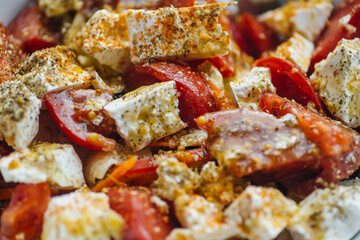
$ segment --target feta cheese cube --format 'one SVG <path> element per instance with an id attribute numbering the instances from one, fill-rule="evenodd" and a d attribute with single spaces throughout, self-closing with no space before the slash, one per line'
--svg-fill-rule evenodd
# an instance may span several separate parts
<path id="1" fill-rule="evenodd" d="M 82 163 L 72 146 L 67 144 L 59 144 L 41 143 L 20 151 L 16 151 L 7 156 L 0 159 L 0 170 L 3 177 L 6 182 L 35 183 L 48 181 L 54 190 L 61 189 L 75 189 L 80 187 L 85 184 L 85 182 L 82 171 Z"/>
<path id="2" fill-rule="evenodd" d="M 314 50 L 314 44 L 310 41 L 300 35 L 296 33 L 294 35 L 285 42 L 279 45 L 274 53 L 270 54 L 271 56 L 280 58 L 284 59 L 293 63 L 299 67 L 305 72 L 307 72 L 310 65 L 311 57 Z"/>
<path id="3" fill-rule="evenodd" d="M 315 190 L 313 193 L 300 203 L 299 208 L 296 214 L 292 219 L 288 227 L 294 240 L 326 239 L 326 240 L 349 239 L 353 239 L 352 237 L 357 234 L 360 229 L 360 223 L 358 220 L 360 217 L 360 186 L 340 186 L 334 189 L 323 189 Z"/>
<path id="4" fill-rule="evenodd" d="M 310 79 L 312 83 L 330 112 L 337 118 L 349 126 L 355 128 L 360 126 L 360 56 L 360 41 L 357 37 L 356 39 L 350 40 L 342 39 L 333 51 L 328 55 L 326 59 L 315 65 L 315 70 Z"/>
<path id="5" fill-rule="evenodd" d="M 74 11 L 79 10 L 83 7 L 83 0 L 39 0 L 39 5 L 48 17 L 50 17 L 57 16 L 65 14 L 70 11 Z"/>
<path id="6" fill-rule="evenodd" d="M 271 81 L 271 76 L 269 68 L 259 67 L 254 67 L 250 72 L 239 78 L 235 81 L 230 82 L 230 86 L 234 94 L 236 100 L 240 108 L 248 108 L 253 110 L 257 110 L 262 95 L 267 92 L 277 92 Z"/>
<path id="7" fill-rule="evenodd" d="M 241 231 L 240 237 L 248 239 L 255 239 L 268 240 L 276 238 L 287 225 L 297 209 L 297 206 L 295 202 L 283 196 L 279 190 L 272 188 L 249 186 L 240 195 L 224 212 L 226 223 L 232 226 L 239 228 Z"/>
<path id="8" fill-rule="evenodd" d="M 24 83 L 31 91 L 35 93 L 37 97 L 41 99 L 46 92 L 55 91 L 61 91 L 68 88 L 86 88 L 90 86 L 93 76 L 78 66 L 75 61 L 75 53 L 74 53 L 64 46 L 56 46 L 56 47 L 44 49 L 33 53 L 21 66 L 16 76 L 18 80 Z"/>
<path id="9" fill-rule="evenodd" d="M 199 175 L 193 171 L 184 163 L 179 162 L 177 158 L 171 156 L 161 155 L 159 156 L 155 156 L 155 158 L 158 163 L 157 173 L 159 177 L 155 182 L 155 189 L 156 194 L 163 198 L 173 201 L 176 197 L 178 195 L 185 193 L 191 193 L 198 187 L 199 181 Z"/>
<path id="10" fill-rule="evenodd" d="M 0 138 L 5 139 L 6 142 L 16 150 L 20 150 L 25 148 L 29 145 L 36 135 L 39 129 L 39 118 L 41 102 L 25 85 L 18 81 L 14 80 L 15 81 L 6 81 L 0 84 Z"/>
<path id="11" fill-rule="evenodd" d="M 144 62 L 149 59 L 170 59 L 168 58 L 194 59 L 207 58 L 220 55 L 224 55 L 228 53 L 230 49 L 230 37 L 228 32 L 223 31 L 221 26 L 217 20 L 222 11 L 231 4 L 225 3 L 199 5 L 183 8 L 166 7 L 154 11 L 138 10 L 127 10 L 126 16 L 131 47 L 131 61 L 135 64 Z"/>
<path id="12" fill-rule="evenodd" d="M 114 119 L 116 124 L 118 133 L 124 138 L 134 151 L 138 151 L 144 148 L 148 145 L 163 137 L 173 134 L 186 127 L 186 124 L 180 119 L 179 114 L 177 92 L 175 81 L 169 81 L 167 82 L 157 83 L 149 86 L 145 86 L 126 94 L 122 97 L 108 104 L 104 107 L 105 111 Z"/>
<path id="13" fill-rule="evenodd" d="M 285 36 L 290 37 L 296 32 L 300 34 L 311 41 L 315 41 L 320 34 L 324 27 L 332 11 L 333 7 L 330 0 L 312 0 L 310 1 L 291 1 L 279 8 L 264 13 L 260 16 L 260 20 L 266 24 L 276 32 Z"/>
<path id="14" fill-rule="evenodd" d="M 91 193 L 93 192 L 83 193 L 76 192 L 60 196 L 53 197 L 50 201 L 44 217 L 43 229 L 41 239 L 56 240 L 83 240 L 87 239 L 98 240 L 108 240 L 112 239 L 117 240 L 122 240 L 122 232 L 125 224 L 123 218 L 114 211 L 110 209 L 108 196 L 103 193 Z"/>
<path id="15" fill-rule="evenodd" d="M 96 12 L 93 15 L 79 33 L 77 34 L 75 42 L 79 49 L 88 55 L 94 58 L 102 65 L 108 66 L 119 73 L 124 73 L 130 65 L 130 44 L 128 38 L 128 33 L 125 13 L 113 13 L 104 9 Z"/>

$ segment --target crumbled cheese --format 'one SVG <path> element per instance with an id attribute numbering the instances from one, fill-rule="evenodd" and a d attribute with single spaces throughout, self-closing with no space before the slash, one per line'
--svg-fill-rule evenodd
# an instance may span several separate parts
<path id="1" fill-rule="evenodd" d="M 327 239 L 325 240 L 351 239 L 360 229 L 360 223 L 358 220 L 360 216 L 360 186 L 340 186 L 334 189 L 329 189 L 315 190 L 313 193 L 300 203 L 298 212 L 296 214 L 292 219 L 288 228 L 289 229 L 294 240 Z"/>
<path id="2" fill-rule="evenodd" d="M 125 13 L 128 26 L 129 37 L 131 45 L 131 61 L 136 64 L 153 58 L 158 59 L 180 58 L 183 59 L 194 59 L 207 58 L 220 55 L 224 55 L 228 53 L 230 49 L 230 37 L 228 33 L 224 31 L 218 21 L 218 17 L 225 8 L 231 4 L 220 3 L 216 4 L 199 5 L 183 8 L 166 7 L 154 11 L 138 10 L 129 10 Z"/>
<path id="3" fill-rule="evenodd" d="M 77 35 L 75 41 L 76 46 L 90 56 L 96 59 L 101 64 L 107 66 L 120 73 L 124 73 L 128 69 L 130 62 L 129 60 L 130 56 L 130 47 L 126 19 L 124 13 L 114 13 L 104 9 L 96 12 L 93 15 L 82 29 Z"/>
<path id="4" fill-rule="evenodd" d="M 122 97 L 108 104 L 104 107 L 105 111 L 115 120 L 118 132 L 127 142 L 131 146 L 134 151 L 140 150 L 159 139 L 177 132 L 185 127 L 186 125 L 179 117 L 178 101 L 177 94 L 176 85 L 174 81 L 167 81 L 169 82 L 157 83 L 149 86 L 145 86 L 126 94 Z"/>
<path id="5" fill-rule="evenodd" d="M 219 89 L 224 89 L 223 77 L 221 73 L 218 68 L 214 66 L 211 62 L 207 61 L 206 61 L 198 66 L 198 70 L 202 73 L 205 78 L 206 78 L 212 83 Z"/>
<path id="6" fill-rule="evenodd" d="M 43 230 L 41 238 L 51 240 L 77 240 L 82 239 L 105 240 L 109 239 L 122 240 L 122 232 L 125 224 L 123 218 L 114 211 L 110 209 L 108 196 L 103 193 L 72 193 L 60 196 L 54 197 L 50 200 L 49 204 L 44 216 Z"/>
<path id="7" fill-rule="evenodd" d="M 259 67 L 254 67 L 249 73 L 240 78 L 235 81 L 230 82 L 230 85 L 235 97 L 239 107 L 252 109 L 253 110 L 257 110 L 262 95 L 267 92 L 271 92 L 275 93 L 276 90 L 271 81 L 271 76 L 269 68 Z"/>
<path id="8" fill-rule="evenodd" d="M 294 35 L 285 42 L 279 45 L 274 53 L 270 54 L 271 56 L 281 58 L 289 61 L 293 63 L 299 67 L 305 72 L 307 72 L 310 65 L 311 57 L 314 50 L 314 44 L 310 41 L 300 35 L 296 33 Z"/>
<path id="9" fill-rule="evenodd" d="M 92 152 L 89 157 L 87 161 L 84 169 L 84 173 L 86 180 L 91 186 L 95 185 L 97 180 L 103 179 L 111 167 L 116 164 L 120 164 L 128 159 L 129 155 L 136 155 L 140 158 L 149 156 L 148 157 L 152 156 L 151 149 L 147 148 L 137 152 L 137 153 L 133 152 L 130 148 L 123 146 L 117 144 L 115 151 L 109 152 Z"/>
<path id="10" fill-rule="evenodd" d="M 265 23 L 271 28 L 278 33 L 290 37 L 296 32 L 300 34 L 311 41 L 316 40 L 325 26 L 326 23 L 332 11 L 333 7 L 330 0 L 312 0 L 310 1 L 291 1 L 279 8 L 264 13 L 260 16 L 260 20 Z"/>
<path id="11" fill-rule="evenodd" d="M 6 142 L 16 150 L 20 150 L 25 148 L 29 145 L 36 135 L 39 129 L 39 118 L 41 102 L 25 85 L 18 81 L 14 80 L 15 81 L 6 81 L 0 84 L 0 138 L 5 139 Z"/>
<path id="12" fill-rule="evenodd" d="M 177 196 L 183 193 L 191 193 L 198 186 L 199 180 L 199 175 L 193 171 L 184 163 L 179 162 L 176 158 L 164 155 L 154 156 L 159 165 L 157 169 L 158 179 L 154 182 L 155 186 L 155 190 L 156 194 L 163 198 L 173 201 Z"/>
<path id="13" fill-rule="evenodd" d="M 90 74 L 78 66 L 75 61 L 75 53 L 74 53 L 64 46 L 58 46 L 51 48 L 47 48 L 33 53 L 21 66 L 16 77 L 41 99 L 46 92 L 55 91 L 61 91 L 68 88 L 86 88 L 90 86 L 92 78 L 91 74 Z"/>
<path id="14" fill-rule="evenodd" d="M 347 125 L 354 128 L 360 126 L 360 104 L 359 106 L 360 98 L 360 41 L 357 37 L 356 39 L 350 40 L 343 39 L 339 42 L 334 51 L 329 54 L 326 59 L 315 65 L 315 70 L 310 79 L 312 83 L 330 112 Z"/>
<path id="15" fill-rule="evenodd" d="M 240 195 L 224 212 L 226 223 L 239 229 L 241 233 L 240 237 L 251 239 L 255 239 L 268 240 L 276 238 L 279 234 L 287 225 L 297 209 L 297 206 L 295 202 L 283 196 L 279 190 L 272 188 L 249 186 Z"/>
<path id="16" fill-rule="evenodd" d="M 45 12 L 45 13 L 48 17 L 52 17 L 61 15 L 65 14 L 70 11 L 74 11 L 79 10 L 82 8 L 84 3 L 83 0 L 38 0 L 40 8 Z"/>
<path id="17" fill-rule="evenodd" d="M 20 151 L 16 151 L 7 156 L 0 159 L 0 170 L 3 177 L 6 182 L 36 183 L 48 181 L 54 190 L 61 189 L 75 189 L 84 185 L 85 183 L 82 170 L 82 163 L 72 146 L 67 144 L 58 144 L 42 143 L 33 146 L 30 148 Z"/>

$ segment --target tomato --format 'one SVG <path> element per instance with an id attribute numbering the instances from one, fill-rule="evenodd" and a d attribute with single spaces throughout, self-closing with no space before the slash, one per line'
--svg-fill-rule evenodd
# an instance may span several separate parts
<path id="1" fill-rule="evenodd" d="M 247 53 L 255 58 L 259 58 L 263 53 L 273 49 L 277 46 L 276 45 L 277 41 L 275 35 L 263 24 L 257 20 L 255 16 L 248 13 L 244 13 L 238 17 L 236 21 L 236 31 L 240 31 L 240 35 L 236 35 L 236 39 L 237 43 L 242 37 L 246 44 Z M 241 40 L 239 45 L 242 50 L 242 46 Z"/>
<path id="2" fill-rule="evenodd" d="M 24 8 L 19 14 L 9 25 L 8 29 L 11 34 L 22 41 L 23 50 L 27 53 L 31 53 L 37 50 L 42 50 L 40 49 L 56 46 L 59 42 L 59 36 L 50 31 L 46 25 L 45 25 L 43 16 L 41 14 L 41 10 L 37 4 Z"/>
<path id="3" fill-rule="evenodd" d="M 110 135 L 114 128 L 114 123 L 105 113 L 102 107 L 104 105 L 112 100 L 112 96 L 107 92 L 102 92 L 98 90 L 84 89 L 74 90 L 76 89 L 69 89 L 62 92 L 51 92 L 46 94 L 44 98 L 48 111 L 62 131 L 73 141 L 79 145 L 93 150 L 102 151 L 111 151 L 115 149 L 116 144 L 115 140 L 102 136 L 105 135 Z M 95 109 L 92 103 L 98 102 L 99 100 L 102 104 L 101 109 Z M 99 121 L 97 126 L 91 120 Z"/>
<path id="4" fill-rule="evenodd" d="M 209 113 L 197 119 L 198 127 L 208 132 L 208 149 L 211 155 L 218 161 L 220 165 L 228 169 L 231 174 L 237 177 L 250 177 L 258 183 L 264 183 L 281 179 L 288 176 L 302 172 L 314 172 L 318 171 L 318 158 L 311 153 L 313 147 L 301 133 L 300 129 L 295 129 L 286 125 L 283 121 L 277 119 L 266 113 L 244 109 L 239 109 L 235 110 Z M 297 137 L 295 144 L 284 144 L 284 141 L 294 138 L 295 133 Z"/>
<path id="5" fill-rule="evenodd" d="M 282 181 L 292 190 L 304 195 L 309 193 L 316 187 L 324 187 L 331 183 L 336 183 L 341 180 L 347 178 L 360 167 L 360 150 L 359 146 L 360 140 L 360 135 L 355 131 L 342 125 L 338 122 L 332 120 L 321 116 L 311 111 L 306 109 L 295 103 L 280 97 L 273 94 L 264 94 L 260 102 L 260 108 L 264 111 L 268 112 L 278 117 L 284 116 L 285 114 L 290 113 L 296 116 L 298 126 L 305 135 L 308 140 L 316 145 L 319 150 L 319 164 L 321 168 L 321 172 L 314 177 L 304 180 L 302 176 L 301 181 L 296 175 Z"/>
<path id="6" fill-rule="evenodd" d="M 276 88 L 276 92 L 279 96 L 294 100 L 306 107 L 309 103 L 315 103 L 315 108 L 319 111 L 323 111 L 323 107 L 321 101 L 319 97 L 315 91 L 309 79 L 306 75 L 300 68 L 293 64 L 288 61 L 278 58 L 272 57 L 268 57 L 257 60 L 254 64 L 254 66 L 261 67 L 266 67 L 270 69 L 271 73 L 272 83 Z"/>
<path id="7" fill-rule="evenodd" d="M 157 63 L 153 63 L 141 65 L 137 65 L 128 72 L 125 77 L 125 81 L 128 88 L 132 90 L 144 85 L 149 85 L 161 81 L 161 82 L 170 81 L 175 81 L 179 95 L 179 102 L 180 116 L 183 121 L 189 124 L 190 127 L 196 127 L 194 120 L 195 118 L 208 112 L 216 111 L 217 109 L 212 95 L 201 74 L 193 70 L 192 68 L 173 63 L 161 62 Z"/>
<path id="8" fill-rule="evenodd" d="M 43 217 L 51 197 L 51 191 L 49 185 L 46 183 L 41 183 L 39 184 L 20 184 L 16 187 L 9 204 L 7 208 L 5 208 L 1 216 L 1 232 L 7 237 L 14 239 L 17 234 L 23 233 L 26 240 L 39 239 L 40 237 L 42 227 Z"/>
<path id="9" fill-rule="evenodd" d="M 166 7 L 173 6 L 177 8 L 182 7 L 189 7 L 193 6 L 196 2 L 195 0 L 161 0 L 159 6 L 160 7 Z"/>
<path id="10" fill-rule="evenodd" d="M 4 26 L 0 23 L 0 79 L 0 83 L 4 82 L 2 81 L 13 80 L 14 78 L 14 71 L 18 68 L 20 63 L 24 60 L 25 56 L 23 52 L 21 50 L 21 45 L 16 39 L 10 38 L 10 37 Z"/>
<path id="11" fill-rule="evenodd" d="M 158 165 L 156 161 L 151 157 L 146 157 L 137 160 L 134 165 L 123 177 L 119 179 L 120 182 L 124 182 L 131 185 L 140 185 L 142 186 L 151 184 L 157 177 L 157 175 L 156 170 Z"/>
<path id="12" fill-rule="evenodd" d="M 334 50 L 338 42 L 343 38 L 348 39 L 352 39 L 356 37 L 360 37 L 360 1 L 356 0 L 345 0 L 339 8 L 335 10 L 330 20 L 330 22 L 318 41 L 315 49 L 313 53 L 309 70 L 310 75 L 314 70 L 314 65 L 327 57 L 328 54 Z M 349 24 L 357 29 L 355 32 L 350 31 L 341 21 L 344 16 L 349 17 L 348 25 Z"/>
<path id="13" fill-rule="evenodd" d="M 136 188 L 111 188 L 108 194 L 110 201 L 110 206 L 113 210 L 122 215 L 127 225 L 124 231 L 123 240 L 158 240 L 165 239 L 171 230 L 172 228 L 167 215 L 161 213 L 160 211 L 151 200 L 151 194 L 144 189 Z"/>

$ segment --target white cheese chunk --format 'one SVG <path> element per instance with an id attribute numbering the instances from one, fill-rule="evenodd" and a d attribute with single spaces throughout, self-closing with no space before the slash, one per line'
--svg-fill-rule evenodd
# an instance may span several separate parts
<path id="1" fill-rule="evenodd" d="M 311 41 L 316 40 L 319 35 L 324 27 L 330 15 L 333 8 L 331 1 L 325 0 L 311 0 L 309 1 L 291 1 L 279 8 L 266 12 L 260 16 L 260 20 L 267 24 L 271 28 L 276 32 L 285 36 L 290 37 L 296 32 L 300 34 Z"/>
<path id="2" fill-rule="evenodd" d="M 173 201 L 177 195 L 184 193 L 191 193 L 198 187 L 199 181 L 199 175 L 193 171 L 183 162 L 179 162 L 177 158 L 164 155 L 154 156 L 159 165 L 157 169 L 158 179 L 154 182 L 155 186 L 154 191 L 155 189 L 156 194 L 165 199 Z"/>
<path id="3" fill-rule="evenodd" d="M 325 240 L 351 239 L 360 229 L 360 222 L 358 221 L 360 217 L 360 186 L 340 186 L 334 189 L 328 189 L 316 190 L 309 196 L 299 204 L 299 210 L 293 218 L 288 229 L 289 229 L 294 240 L 327 239 Z"/>
<path id="4" fill-rule="evenodd" d="M 115 151 L 109 152 L 95 152 L 91 153 L 88 159 L 84 170 L 84 174 L 87 181 L 91 186 L 95 185 L 97 180 L 103 179 L 108 171 L 112 166 L 116 164 L 120 164 L 126 161 L 130 155 L 136 155 L 140 158 L 153 156 L 150 148 L 146 148 L 142 150 L 135 153 L 130 148 L 125 146 L 117 145 Z"/>
<path id="5" fill-rule="evenodd" d="M 20 150 L 26 148 L 31 142 L 37 134 L 39 127 L 39 118 L 41 102 L 25 85 L 18 81 L 14 80 L 15 81 L 6 81 L 0 84 L 0 138 L 5 139 L 6 142 L 16 150 Z"/>
<path id="6" fill-rule="evenodd" d="M 233 92 L 239 107 L 252 109 L 253 110 L 257 110 L 262 95 L 267 92 L 277 92 L 271 81 L 271 76 L 269 68 L 259 67 L 254 67 L 251 71 L 242 77 L 239 78 L 235 81 L 230 82 L 230 86 Z"/>
<path id="7" fill-rule="evenodd" d="M 297 209 L 296 203 L 282 195 L 280 191 L 274 188 L 270 188 L 249 186 L 240 195 L 224 212 L 227 224 L 238 228 L 242 231 L 240 237 L 251 239 L 255 239 L 268 240 L 276 238 L 287 225 Z"/>
<path id="8" fill-rule="evenodd" d="M 112 239 L 117 240 L 122 240 L 122 233 L 125 223 L 121 216 L 114 211 L 110 209 L 108 196 L 103 193 L 79 193 L 77 192 L 55 197 L 50 200 L 49 204 L 44 216 L 43 229 L 41 239 L 54 240 L 108 240 Z"/>
<path id="9" fill-rule="evenodd" d="M 83 7 L 83 0 L 39 0 L 39 5 L 48 17 L 50 17 L 62 15 L 70 11 L 74 11 L 79 10 Z"/>
<path id="10" fill-rule="evenodd" d="M 90 56 L 96 59 L 101 64 L 107 66 L 120 73 L 124 73 L 128 69 L 130 62 L 130 45 L 128 39 L 128 35 L 126 19 L 124 14 L 113 13 L 104 9 L 96 12 L 93 15 L 82 29 L 77 35 L 75 40 L 77 47 Z"/>
<path id="11" fill-rule="evenodd" d="M 86 88 L 90 86 L 93 76 L 78 66 L 75 61 L 75 54 L 64 46 L 56 46 L 56 47 L 44 49 L 33 53 L 21 66 L 16 77 L 21 81 L 33 92 L 41 99 L 46 92 L 55 91 L 60 91 L 69 88 Z"/>
<path id="12" fill-rule="evenodd" d="M 175 209 L 177 218 L 185 229 L 174 229 L 166 239 L 169 240 L 181 239 L 206 240 L 217 240 L 228 239 L 239 234 L 239 230 L 235 227 L 225 224 L 222 218 L 222 212 L 216 208 L 215 204 L 208 202 L 204 197 L 197 195 L 190 196 L 185 194 L 176 198 L 175 203 Z"/>
<path id="13" fill-rule="evenodd" d="M 224 3 L 217 4 L 197 5 L 192 7 L 180 8 L 168 7 L 159 9 L 154 11 L 138 10 L 128 10 L 126 16 L 131 46 L 131 61 L 136 64 L 153 58 L 158 59 L 180 58 L 183 59 L 194 59 L 207 58 L 220 55 L 224 55 L 228 53 L 230 49 L 230 37 L 228 32 L 223 31 L 221 26 L 218 22 L 218 17 L 221 13 L 230 4 Z"/>
<path id="14" fill-rule="evenodd" d="M 271 56 L 281 58 L 289 61 L 293 63 L 299 67 L 305 72 L 307 72 L 310 65 L 311 57 L 314 50 L 314 44 L 310 41 L 300 35 L 296 33 L 294 35 L 285 42 L 281 44 L 277 47 L 275 52 L 272 54 L 270 54 Z"/>
<path id="15" fill-rule="evenodd" d="M 333 51 L 329 54 L 326 59 L 315 65 L 315 70 L 310 79 L 312 83 L 330 112 L 337 118 L 349 126 L 354 128 L 360 126 L 360 56 L 360 41 L 358 38 L 351 40 L 342 39 Z"/>
<path id="16" fill-rule="evenodd" d="M 0 159 L 0 170 L 3 177 L 6 182 L 33 183 L 48 181 L 54 190 L 61 189 L 75 189 L 80 187 L 85 184 L 82 169 L 82 163 L 71 145 L 63 144 L 58 144 L 42 143 L 33 146 L 30 148 L 20 151 L 16 151 L 7 156 Z"/>
<path id="17" fill-rule="evenodd" d="M 150 144 L 161 138 L 175 133 L 184 128 L 187 125 L 180 119 L 179 114 L 177 92 L 175 81 L 167 81 L 169 82 L 157 83 L 152 85 L 139 88 L 108 104 L 104 108 L 106 111 L 115 121 L 118 133 L 124 138 L 134 151 L 138 151 Z"/>

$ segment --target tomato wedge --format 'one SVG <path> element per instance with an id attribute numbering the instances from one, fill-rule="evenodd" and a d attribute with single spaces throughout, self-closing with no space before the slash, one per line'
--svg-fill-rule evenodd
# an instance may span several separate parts
<path id="1" fill-rule="evenodd" d="M 271 72 L 272 82 L 276 88 L 276 92 L 279 96 L 294 100 L 304 106 L 306 106 L 310 103 L 314 103 L 315 107 L 318 111 L 322 112 L 324 111 L 323 106 L 319 97 L 315 91 L 309 79 L 306 75 L 300 68 L 293 64 L 288 61 L 279 58 L 273 57 L 268 57 L 257 60 L 254 64 L 254 66 L 261 67 L 265 67 L 269 68 Z"/>
<path id="2" fill-rule="evenodd" d="M 195 71 L 190 67 L 178 64 L 165 62 L 161 62 L 157 63 L 153 63 L 141 65 L 137 65 L 134 67 L 126 74 L 125 79 L 127 87 L 131 90 L 135 89 L 141 86 L 148 85 L 158 82 L 175 81 L 179 95 L 179 102 L 180 116 L 183 121 L 189 124 L 190 127 L 196 127 L 194 119 L 208 112 L 212 112 L 218 110 L 213 97 L 205 81 L 200 73 Z"/>
<path id="3" fill-rule="evenodd" d="M 276 46 L 277 41 L 275 36 L 264 24 L 257 20 L 257 18 L 253 15 L 248 13 L 244 13 L 238 17 L 236 21 L 236 30 L 241 33 L 235 37 L 239 42 L 239 35 L 245 41 L 247 53 L 255 58 L 259 58 L 264 52 L 274 49 Z M 240 48 L 242 43 L 240 42 Z"/>
<path id="4" fill-rule="evenodd" d="M 355 131 L 346 127 L 340 123 L 324 117 L 304 108 L 296 103 L 272 94 L 267 93 L 263 95 L 259 105 L 261 109 L 272 114 L 277 117 L 283 116 L 289 113 L 295 115 L 299 127 L 305 135 L 308 140 L 316 145 L 319 150 L 318 154 L 319 160 L 319 165 L 321 169 L 320 173 L 313 177 L 306 179 L 300 175 L 295 175 L 287 178 L 281 181 L 292 190 L 302 195 L 308 194 L 316 187 L 323 187 L 347 178 L 360 167 L 360 135 Z"/>
<path id="5" fill-rule="evenodd" d="M 354 0 L 347 0 L 343 1 L 339 8 L 335 10 L 326 29 L 319 39 L 313 54 L 309 70 L 310 75 L 314 70 L 314 65 L 327 57 L 328 54 L 334 50 L 338 42 L 343 38 L 348 39 L 352 39 L 356 37 L 360 37 L 360 1 Z M 346 18 L 348 26 L 342 21 Z M 351 30 L 351 27 L 355 27 L 354 31 Z"/>
<path id="6" fill-rule="evenodd" d="M 62 131 L 74 142 L 79 145 L 97 151 L 114 151 L 116 144 L 115 140 L 102 136 L 105 135 L 109 135 L 114 129 L 113 122 L 105 113 L 101 107 L 112 100 L 112 96 L 108 92 L 89 89 L 81 89 L 77 90 L 73 89 L 69 89 L 59 93 L 55 92 L 47 93 L 44 98 L 48 111 Z M 100 104 L 101 108 L 96 110 L 95 104 Z M 93 123 L 97 120 L 97 124 Z"/>
<path id="7" fill-rule="evenodd" d="M 110 201 L 110 206 L 113 210 L 122 215 L 127 224 L 127 226 L 124 231 L 124 240 L 164 240 L 171 230 L 172 227 L 169 221 L 169 217 L 161 213 L 160 211 L 151 200 L 151 194 L 144 189 L 136 188 L 129 188 L 126 187 L 122 188 L 111 188 L 108 194 Z"/>
<path id="8" fill-rule="evenodd" d="M 40 237 L 42 227 L 43 217 L 51 197 L 51 191 L 49 185 L 46 183 L 42 183 L 38 184 L 20 184 L 16 187 L 9 204 L 7 208 L 5 208 L 1 216 L 1 232 L 7 237 L 11 239 L 17 239 L 15 235 L 23 233 L 26 240 L 39 239 Z"/>
<path id="9" fill-rule="evenodd" d="M 52 47 L 58 44 L 60 35 L 57 35 L 50 31 L 49 30 L 43 21 L 44 19 L 41 13 L 40 7 L 36 4 L 35 5 L 29 6 L 23 9 L 15 19 L 10 23 L 8 28 L 9 32 L 17 38 L 21 40 L 23 49 L 27 53 L 32 53 L 37 50 L 40 50 L 44 48 Z"/>

